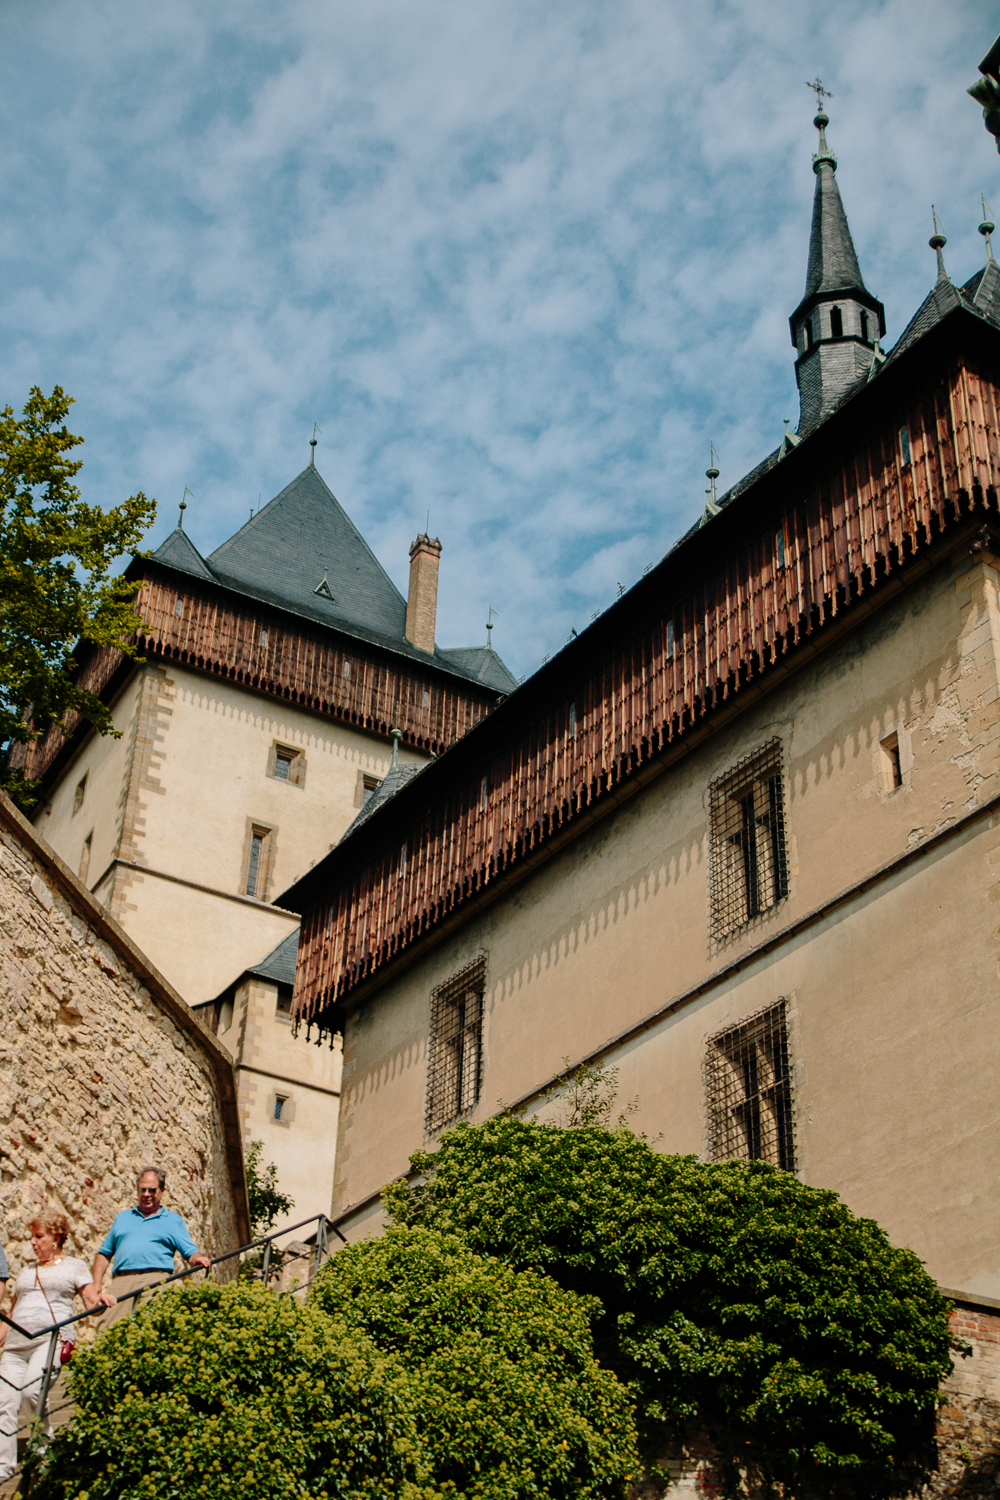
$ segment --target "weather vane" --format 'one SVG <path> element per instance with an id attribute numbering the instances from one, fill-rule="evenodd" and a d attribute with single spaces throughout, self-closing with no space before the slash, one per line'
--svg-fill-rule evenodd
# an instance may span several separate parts
<path id="1" fill-rule="evenodd" d="M 187 496 L 190 495 L 192 499 L 196 498 L 186 485 L 182 497 L 179 508 L 179 514 L 178 527 L 182 529 L 183 523 L 183 513 L 188 508 L 186 502 Z"/>
<path id="2" fill-rule="evenodd" d="M 310 466 L 315 466 L 315 449 L 317 445 L 317 434 L 321 434 L 321 430 L 314 421 L 313 437 L 310 440 L 311 455 L 310 456 Z"/>
<path id="3" fill-rule="evenodd" d="M 816 93 L 816 103 L 817 113 L 823 112 L 823 102 L 824 98 L 833 98 L 832 92 L 825 89 L 818 75 L 814 81 L 805 81 L 805 85 Z"/>
<path id="4" fill-rule="evenodd" d="M 491 634 L 493 627 L 493 617 L 499 618 L 499 615 L 491 605 L 489 611 L 488 620 L 486 625 L 487 635 L 487 649 L 493 649 L 491 644 L 492 638 Z"/>

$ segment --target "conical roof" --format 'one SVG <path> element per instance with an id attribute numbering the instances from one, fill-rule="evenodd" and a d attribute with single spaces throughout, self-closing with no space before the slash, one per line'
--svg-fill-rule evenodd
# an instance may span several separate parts
<path id="1" fill-rule="evenodd" d="M 866 291 L 835 175 L 835 162 L 831 154 L 821 154 L 815 163 L 816 179 L 805 293 L 806 300 L 818 293 L 837 292 L 854 289 Z"/>
<path id="2" fill-rule="evenodd" d="M 334 626 L 339 622 L 403 642 L 407 604 L 316 468 L 310 465 L 207 559 L 212 572 L 221 582 L 266 602 L 288 607 Z"/>

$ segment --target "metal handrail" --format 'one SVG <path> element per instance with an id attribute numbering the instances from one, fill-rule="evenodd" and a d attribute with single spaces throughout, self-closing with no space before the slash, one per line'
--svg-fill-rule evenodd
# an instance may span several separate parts
<path id="1" fill-rule="evenodd" d="M 131 1316 L 135 1314 L 138 1300 L 148 1294 L 154 1295 L 165 1286 L 203 1272 L 206 1277 L 215 1266 L 264 1246 L 264 1259 L 261 1273 L 265 1286 L 269 1277 L 272 1248 L 275 1241 L 307 1225 L 316 1224 L 313 1278 L 317 1274 L 327 1247 L 329 1230 L 347 1245 L 347 1238 L 325 1214 L 320 1213 L 250 1242 L 211 1259 L 208 1266 L 187 1267 L 125 1294 L 117 1299 L 118 1303 L 132 1302 Z M 108 1310 L 103 1304 L 92 1307 L 33 1332 L 23 1328 L 13 1319 L 0 1312 L 0 1321 L 27 1338 L 34 1340 L 49 1335 L 49 1343 L 32 1430 L 37 1432 L 47 1416 L 48 1395 L 58 1368 L 56 1361 L 56 1353 L 60 1330 L 88 1318 L 101 1315 Z"/>

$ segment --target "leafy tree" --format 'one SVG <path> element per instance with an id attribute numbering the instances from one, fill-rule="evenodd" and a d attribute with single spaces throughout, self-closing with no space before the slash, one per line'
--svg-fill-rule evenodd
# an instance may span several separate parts
<path id="1" fill-rule="evenodd" d="M 448 1131 L 436 1153 L 417 1152 L 410 1160 L 423 1185 L 394 1184 L 384 1196 L 395 1222 L 455 1234 L 479 1254 L 499 1256 L 515 1268 L 547 1273 L 567 1289 L 600 1299 L 594 1327 L 596 1353 L 635 1391 L 645 1454 L 652 1459 L 666 1441 L 706 1430 L 715 1445 L 725 1486 L 782 1484 L 795 1496 L 877 1496 L 906 1493 L 925 1476 L 939 1383 L 951 1368 L 947 1305 L 913 1253 L 893 1246 L 875 1222 L 856 1218 L 834 1193 L 804 1186 L 794 1176 L 758 1162 L 705 1165 L 690 1157 L 661 1155 L 626 1129 L 561 1128 L 508 1116 Z"/>
<path id="2" fill-rule="evenodd" d="M 74 681 L 76 642 L 118 648 L 138 661 L 130 639 L 140 623 L 132 607 L 135 583 L 109 574 L 116 557 L 136 549 L 155 516 L 155 503 L 140 493 L 108 511 L 83 502 L 73 480 L 83 463 L 65 456 L 84 441 L 64 426 L 71 399 L 57 386 L 49 397 L 33 387 L 20 419 L 9 405 L 0 411 L 0 749 L 31 742 L 40 723 L 64 724 L 74 711 L 103 734 L 114 733 L 110 709 L 99 697 Z M 0 766 L 0 785 L 27 808 L 33 802 L 32 785 L 19 770 Z"/>
<path id="3" fill-rule="evenodd" d="M 77 1406 L 73 1418 L 34 1459 L 31 1494 L 38 1500 L 233 1500 L 237 1497 L 288 1500 L 440 1500 L 422 1481 L 422 1466 L 415 1432 L 412 1385 L 399 1362 L 381 1356 L 362 1334 L 349 1334 L 318 1310 L 241 1281 L 221 1287 L 210 1283 L 161 1294 L 133 1318 L 119 1320 L 89 1348 L 77 1353 L 70 1368 L 70 1392 Z"/>
<path id="4" fill-rule="evenodd" d="M 277 1169 L 273 1162 L 262 1166 L 263 1140 L 251 1141 L 245 1157 L 245 1168 L 251 1229 L 251 1237 L 255 1239 L 267 1235 L 273 1227 L 279 1216 L 289 1213 L 294 1207 L 294 1199 L 280 1192 L 277 1185 Z"/>
<path id="5" fill-rule="evenodd" d="M 475 1255 L 458 1240 L 423 1230 L 394 1228 L 383 1237 L 340 1250 L 319 1275 L 312 1295 L 330 1313 L 369 1337 L 382 1352 L 396 1354 L 411 1373 L 417 1391 L 416 1422 L 436 1487 L 472 1500 L 565 1500 L 618 1495 L 638 1466 L 631 1398 L 615 1377 L 594 1361 L 587 1302 L 560 1289 L 552 1280 Z"/>

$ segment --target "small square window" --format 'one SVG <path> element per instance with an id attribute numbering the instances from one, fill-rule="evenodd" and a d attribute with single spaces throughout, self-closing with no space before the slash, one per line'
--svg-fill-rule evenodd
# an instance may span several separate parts
<path id="1" fill-rule="evenodd" d="M 268 758 L 267 773 L 272 778 L 300 787 L 304 785 L 306 764 L 305 755 L 297 748 L 276 741 L 272 743 Z"/>
<path id="2" fill-rule="evenodd" d="M 282 986 L 279 990 L 276 1003 L 276 1016 L 280 1019 L 291 1019 L 292 1007 L 292 988 L 287 986 Z"/>
<path id="3" fill-rule="evenodd" d="M 423 707 L 426 708 L 430 706 L 430 690 L 425 688 L 423 692 Z"/>
<path id="4" fill-rule="evenodd" d="M 273 1119 L 276 1121 L 281 1121 L 288 1102 L 288 1096 L 275 1095 L 273 1110 Z"/>
<path id="5" fill-rule="evenodd" d="M 74 797 L 73 814 L 79 811 L 83 804 L 85 796 L 88 776 L 86 772 L 77 785 L 75 790 Z"/>
<path id="6" fill-rule="evenodd" d="M 371 774 L 365 773 L 362 779 L 362 805 L 367 804 L 380 786 L 381 782 L 379 778 Z"/>
<path id="7" fill-rule="evenodd" d="M 175 612 L 174 610 L 175 617 L 180 618 L 183 614 L 183 601 L 182 597 L 178 596 L 175 605 Z"/>

